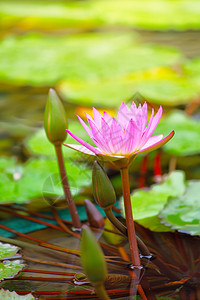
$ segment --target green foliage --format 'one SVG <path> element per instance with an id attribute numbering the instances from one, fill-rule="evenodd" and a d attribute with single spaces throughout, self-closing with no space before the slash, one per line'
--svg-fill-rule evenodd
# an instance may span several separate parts
<path id="1" fill-rule="evenodd" d="M 95 80 L 113 78 L 118 78 L 127 74 L 160 66 L 170 66 L 181 62 L 182 56 L 179 51 L 170 48 L 142 45 L 137 42 L 133 43 L 135 39 L 133 34 L 93 33 L 86 33 L 88 34 L 72 35 L 67 37 L 52 37 L 36 34 L 28 34 L 24 36 L 8 36 L 1 40 L 0 55 L 0 80 L 17 84 L 46 85 L 56 84 L 59 80 L 75 80 L 79 81 L 86 80 Z"/>
<path id="2" fill-rule="evenodd" d="M 30 300 L 37 299 L 35 298 L 30 294 L 24 295 L 26 296 L 21 296 L 19 295 L 15 292 L 11 292 L 7 290 L 0 289 L 0 298 L 6 300 Z"/>
<path id="3" fill-rule="evenodd" d="M 0 194 L 0 203 L 24 203 L 31 199 L 38 197 L 42 198 L 63 196 L 63 191 L 58 168 L 56 160 L 45 159 L 39 158 L 32 158 L 24 164 L 19 165 L 15 165 L 12 171 L 12 175 L 7 173 L 6 168 L 4 170 L 5 174 L 0 174 L 0 185 L 2 188 Z M 91 170 L 84 165 L 78 164 L 74 161 L 68 159 L 65 164 L 68 176 L 69 184 L 73 195 L 77 195 L 82 187 L 91 184 Z"/>
<path id="4" fill-rule="evenodd" d="M 19 248 L 13 245 L 1 243 L 0 241 L 0 260 L 2 260 L 6 258 L 14 256 L 17 252 L 18 252 Z"/>
<path id="5" fill-rule="evenodd" d="M 140 224 L 153 230 L 158 231 L 166 231 L 170 230 L 167 226 L 162 225 L 158 217 L 160 212 L 164 207 L 170 197 L 173 197 L 181 195 L 184 193 L 186 187 L 185 183 L 184 174 L 182 171 L 175 171 L 168 175 L 168 176 L 163 183 L 154 185 L 148 190 L 136 190 L 131 196 L 131 203 L 133 211 L 134 220 L 135 220 Z"/>
<path id="6" fill-rule="evenodd" d="M 36 2 L 32 1 L 27 3 L 23 1 L 7 1 L 3 0 L 0 4 L 2 23 L 4 27 L 18 26 L 22 27 L 23 23 L 26 28 L 38 28 L 45 29 L 69 27 L 76 27 L 91 28 L 103 25 L 117 25 L 137 27 L 146 29 L 161 30 L 169 30 L 173 29 L 177 30 L 196 29 L 200 28 L 200 6 L 199 1 L 182 1 L 160 0 L 159 2 L 154 0 L 132 1 L 123 1 L 117 0 L 114 4 L 112 0 L 101 0 L 81 2 L 79 1 L 57 1 L 57 3 L 44 1 Z"/>
<path id="7" fill-rule="evenodd" d="M 17 274 L 24 268 L 24 264 L 19 260 L 13 260 L 11 261 L 7 260 L 8 258 L 13 256 L 18 252 L 19 248 L 9 244 L 6 244 L 0 243 L 0 261 L 1 259 L 0 266 L 0 271 L 1 269 L 0 276 L 0 281 L 4 279 L 4 278 L 13 277 Z"/>
<path id="8" fill-rule="evenodd" d="M 177 156 L 181 156 L 199 154 L 200 152 L 200 123 L 190 117 L 185 115 L 182 111 L 175 111 L 170 114 L 164 119 L 164 118 L 160 121 L 156 129 L 155 134 L 159 133 L 163 133 L 165 135 L 169 134 L 172 129 L 175 130 L 175 134 L 172 140 L 168 143 L 164 145 L 164 148 L 169 154 Z M 170 124 L 170 129 L 168 128 Z"/>
<path id="9" fill-rule="evenodd" d="M 131 72 L 126 74 L 126 76 L 121 76 L 114 78 L 108 78 L 90 81 L 78 81 L 66 80 L 62 82 L 57 86 L 63 97 L 68 97 L 71 101 L 78 104 L 80 103 L 84 104 L 111 107 L 119 106 L 123 99 L 128 100 L 133 96 L 139 93 L 145 98 L 155 103 L 171 106 L 174 106 L 187 103 L 196 98 L 200 92 L 199 83 L 187 76 L 178 74 L 168 67 L 152 67 L 144 71 L 140 62 L 141 58 L 137 57 L 134 67 Z M 155 53 L 156 60 L 158 59 L 159 53 Z M 148 61 L 148 54 L 143 55 Z M 134 71 L 134 68 L 137 68 L 137 62 L 139 62 L 138 69 Z M 145 60 L 143 58 L 143 64 L 145 64 Z"/>
<path id="10" fill-rule="evenodd" d="M 0 280 L 17 275 L 23 268 L 24 266 L 19 259 L 14 261 L 8 261 L 1 263 L 0 264 L 1 273 L 0 274 Z"/>
<path id="11" fill-rule="evenodd" d="M 135 1 L 122 1 L 118 0 L 113 4 L 113 0 L 95 0 L 93 6 L 96 11 L 100 11 L 103 16 L 105 21 L 110 25 L 117 25 L 132 26 L 146 29 L 161 30 L 166 30 L 175 29 L 177 30 L 196 29 L 200 27 L 199 16 L 200 18 L 200 3 L 197 1 L 188 1 L 190 0 L 182 1 L 161 0 L 157 1 L 153 0 Z"/>
<path id="12" fill-rule="evenodd" d="M 40 129 L 37 131 L 32 135 L 26 139 L 25 144 L 28 150 L 31 154 L 36 155 L 51 157 L 51 158 L 56 156 L 54 147 L 48 140 L 45 133 L 44 129 Z M 69 125 L 68 129 L 81 138 L 86 141 L 92 144 L 92 141 L 79 122 L 70 122 Z M 77 154 L 77 151 L 71 149 L 66 147 L 62 147 L 64 157 L 69 158 L 79 158 L 80 160 L 80 153 Z M 78 144 L 78 142 L 73 138 L 69 135 L 68 134 L 66 142 L 64 143 L 71 144 Z"/>
<path id="13" fill-rule="evenodd" d="M 200 181 L 195 181 L 188 181 L 188 185 L 184 194 L 177 197 L 170 198 L 163 210 L 161 211 L 160 216 L 165 223 L 169 224 L 170 227 L 184 232 L 188 232 L 194 235 L 200 235 L 200 203 L 199 199 L 200 189 Z"/>

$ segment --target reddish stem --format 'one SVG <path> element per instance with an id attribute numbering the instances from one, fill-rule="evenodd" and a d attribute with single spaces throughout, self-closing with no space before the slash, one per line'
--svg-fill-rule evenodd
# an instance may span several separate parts
<path id="1" fill-rule="evenodd" d="M 60 144 L 55 146 L 56 153 L 61 177 L 63 188 L 67 202 L 69 211 L 72 219 L 72 222 L 75 228 L 81 228 L 82 225 L 77 211 L 76 206 L 73 200 L 70 190 L 65 169 L 62 151 L 61 145 Z"/>
<path id="2" fill-rule="evenodd" d="M 129 180 L 128 167 L 126 167 L 121 169 L 120 169 L 122 181 L 123 192 L 125 211 L 126 219 L 126 223 L 127 227 L 129 244 L 130 250 L 131 259 L 134 266 L 141 266 L 139 254 L 136 237 L 135 230 L 134 222 L 133 219 L 132 210 L 130 198 L 130 191 Z"/>
<path id="3" fill-rule="evenodd" d="M 160 176 L 162 175 L 161 162 L 161 153 L 159 150 L 156 154 L 155 158 L 154 159 L 154 176 Z"/>

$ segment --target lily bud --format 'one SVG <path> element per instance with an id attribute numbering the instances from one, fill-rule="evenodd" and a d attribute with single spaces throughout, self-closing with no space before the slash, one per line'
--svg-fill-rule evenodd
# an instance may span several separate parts
<path id="1" fill-rule="evenodd" d="M 93 189 L 93 193 L 95 200 L 103 209 L 107 209 L 115 204 L 116 200 L 116 195 L 113 187 L 106 173 L 96 160 L 93 166 L 92 179 Z"/>
<path id="2" fill-rule="evenodd" d="M 56 93 L 55 90 L 51 89 L 50 88 L 49 92 L 45 110 L 44 123 L 46 134 L 50 142 L 56 145 L 63 143 L 66 138 L 67 134 L 66 130 L 67 126 L 67 120 L 64 108 L 62 103 Z"/>
<path id="3" fill-rule="evenodd" d="M 102 250 L 100 246 L 96 240 L 92 232 L 87 225 L 83 225 L 82 228 L 81 241 L 80 245 L 81 257 L 81 262 L 85 273 L 90 281 L 90 282 L 95 283 L 99 283 L 105 281 L 105 280 L 107 276 L 107 270 L 105 261 L 104 256 Z"/>

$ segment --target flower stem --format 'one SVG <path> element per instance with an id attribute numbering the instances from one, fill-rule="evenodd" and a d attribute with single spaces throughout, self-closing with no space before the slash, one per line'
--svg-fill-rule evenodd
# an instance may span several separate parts
<path id="1" fill-rule="evenodd" d="M 106 292 L 104 287 L 103 283 L 96 283 L 92 284 L 94 285 L 96 293 L 99 299 L 104 300 L 110 300 L 110 298 Z"/>
<path id="2" fill-rule="evenodd" d="M 75 228 L 81 228 L 82 225 L 74 202 L 71 194 L 69 186 L 65 169 L 62 151 L 61 144 L 57 145 L 55 145 L 55 148 L 58 162 L 60 173 L 61 178 L 64 191 L 68 206 L 69 211 L 72 219 L 72 222 Z"/>
<path id="3" fill-rule="evenodd" d="M 127 227 L 129 244 L 130 250 L 131 259 L 134 266 L 141 266 L 139 254 L 136 237 L 135 230 L 134 222 L 133 219 L 132 210 L 130 198 L 129 176 L 128 173 L 128 167 L 126 167 L 120 169 L 122 181 L 123 192 L 125 211 L 126 219 L 126 223 Z"/>
<path id="4" fill-rule="evenodd" d="M 128 237 L 127 227 L 122 224 L 115 216 L 113 213 L 111 208 L 107 208 L 109 209 L 105 209 L 104 211 L 107 217 L 110 221 L 124 236 Z M 143 255 L 148 256 L 152 255 L 151 254 L 147 247 L 141 239 L 136 235 L 136 238 L 138 247 Z"/>

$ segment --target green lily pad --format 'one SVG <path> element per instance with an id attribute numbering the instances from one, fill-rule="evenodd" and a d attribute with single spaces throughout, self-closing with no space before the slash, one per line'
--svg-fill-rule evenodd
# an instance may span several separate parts
<path id="1" fill-rule="evenodd" d="M 183 194 L 186 188 L 185 183 L 184 173 L 181 171 L 175 171 L 168 175 L 168 176 L 163 183 L 154 185 L 148 190 L 136 190 L 131 196 L 131 202 L 133 213 L 134 220 L 140 224 L 152 230 L 157 231 L 170 231 L 170 228 L 165 226 L 160 226 L 162 225 L 158 217 L 159 213 L 164 207 L 168 200 L 170 196 L 178 196 Z"/>
<path id="2" fill-rule="evenodd" d="M 200 203 L 199 199 L 200 185 L 200 181 L 196 180 L 192 181 L 188 181 L 188 185 L 184 194 L 177 197 L 170 198 L 163 210 L 161 211 L 160 216 L 164 222 L 170 226 L 171 228 L 179 230 L 183 232 L 188 232 L 193 235 L 200 235 Z"/>
<path id="3" fill-rule="evenodd" d="M 21 296 L 17 294 L 17 293 L 13 291 L 14 292 L 11 292 L 7 290 L 0 289 L 0 298 L 4 300 L 33 300 L 37 298 L 35 298 L 30 294 L 24 295 L 26 296 Z"/>
<path id="4" fill-rule="evenodd" d="M 13 256 L 18 252 L 19 248 L 13 245 L 0 243 L 0 281 L 4 279 L 5 278 L 13 277 L 17 274 L 23 269 L 25 265 L 19 260 L 15 260 L 9 261 L 8 258 Z"/>
<path id="5" fill-rule="evenodd" d="M 13 196 L 15 192 L 15 189 L 16 185 L 13 179 L 9 178 L 6 174 L 0 173 L 0 202 L 2 203 L 13 202 Z"/>
<path id="6" fill-rule="evenodd" d="M 123 77 L 100 79 L 101 80 L 79 81 L 65 80 L 59 83 L 57 87 L 64 98 L 66 97 L 70 101 L 77 104 L 83 104 L 110 107 L 118 107 L 123 100 L 129 100 L 132 96 L 136 98 L 140 95 L 152 102 L 163 105 L 174 106 L 187 103 L 194 99 L 198 96 L 200 91 L 199 86 L 196 82 L 194 82 L 185 76 L 181 76 L 168 67 L 162 67 L 154 68 L 143 71 L 141 66 L 141 71 L 139 72 L 128 73 Z"/>
<path id="7" fill-rule="evenodd" d="M 59 197 L 63 197 L 64 195 L 57 162 L 56 160 L 45 159 L 41 158 L 32 158 L 24 164 L 21 164 L 18 172 L 12 177 L 9 178 L 6 174 L 0 174 L 0 187 L 2 187 L 0 191 L 0 203 L 25 203 L 34 198 L 43 198 L 43 199 Z M 74 196 L 77 195 L 82 187 L 87 186 L 91 184 L 91 169 L 84 164 L 77 163 L 76 161 L 68 159 L 65 163 L 69 184 L 71 191 Z M 15 177 L 17 174 L 17 178 Z"/>
<path id="8" fill-rule="evenodd" d="M 199 122 L 184 114 L 184 112 L 178 111 L 174 111 L 164 119 L 164 118 L 160 121 L 156 129 L 155 133 L 162 133 L 167 136 L 171 130 L 175 130 L 175 135 L 170 142 L 164 145 L 165 151 L 172 155 L 179 156 L 194 155 L 200 153 L 200 124 Z"/>
<path id="9" fill-rule="evenodd" d="M 162 47 L 141 45 L 137 42 L 134 34 L 94 33 L 86 33 L 88 34 L 72 35 L 67 37 L 53 37 L 36 34 L 31 34 L 16 37 L 12 36 L 8 36 L 0 41 L 0 80 L 16 84 L 49 85 L 55 84 L 63 79 L 70 80 L 96 80 L 122 76 L 140 70 L 146 70 L 153 67 L 160 66 L 171 66 L 178 63 L 182 60 L 182 56 L 178 50 Z"/>
<path id="10" fill-rule="evenodd" d="M 16 84 L 49 85 L 55 84 L 60 80 L 64 78 L 78 80 L 97 78 L 113 74 L 117 70 L 112 70 L 112 66 L 106 65 L 113 54 L 120 55 L 122 51 L 126 52 L 126 48 L 132 48 L 135 34 L 130 34 L 94 33 L 88 33 L 86 34 L 78 34 L 65 37 L 60 36 L 56 37 L 45 36 L 38 34 L 30 34 L 23 36 L 8 36 L 0 41 L 0 80 Z M 171 58 L 171 51 L 169 60 L 177 61 L 177 50 Z"/>
<path id="11" fill-rule="evenodd" d="M 0 260 L 10 257 L 14 256 L 17 252 L 18 252 L 19 248 L 13 245 L 2 243 L 0 241 Z"/>
<path id="12" fill-rule="evenodd" d="M 31 154 L 36 155 L 51 157 L 56 157 L 55 151 L 55 147 L 50 143 L 46 136 L 46 134 L 43 128 L 37 131 L 32 135 L 25 140 L 25 145 L 28 150 Z M 76 135 L 77 135 L 84 140 L 92 144 L 92 141 L 79 122 L 70 122 L 68 128 L 71 131 Z M 65 146 L 62 147 L 62 148 L 64 156 L 66 159 L 73 158 L 75 159 L 79 158 L 80 160 L 80 153 Z M 77 141 L 68 134 L 67 138 L 65 142 L 65 143 L 70 144 L 79 144 Z"/>
<path id="13" fill-rule="evenodd" d="M 14 260 L 16 261 L 5 261 L 7 262 L 0 263 L 0 269 L 1 271 L 0 276 L 0 280 L 4 279 L 5 278 L 13 277 L 19 273 L 24 267 L 25 265 L 20 262 L 22 261 L 18 260 Z"/>
<path id="14" fill-rule="evenodd" d="M 98 0 L 93 2 L 93 6 L 96 11 L 100 11 L 107 23 L 111 25 L 118 25 L 131 26 L 148 29 L 157 30 L 168 30 L 172 29 L 181 30 L 192 29 L 196 29 L 200 27 L 200 23 L 199 19 L 200 15 L 200 5 L 198 1 L 180 1 L 162 0 L 158 2 L 154 0 L 134 1 L 125 1 L 116 0 L 114 6 L 112 0 L 109 1 L 105 0 Z"/>
<path id="15" fill-rule="evenodd" d="M 113 0 L 99 0 L 95 1 L 88 1 L 84 2 L 76 1 L 63 1 L 51 2 L 41 1 L 36 3 L 32 2 L 26 3 L 22 1 L 1 1 L 0 9 L 1 13 L 2 23 L 5 28 L 19 27 L 23 29 L 31 29 L 40 28 L 45 30 L 70 27 L 81 28 L 90 28 L 102 25 L 121 25 L 130 27 L 136 27 L 154 30 L 168 30 L 173 29 L 177 30 L 196 29 L 200 29 L 200 23 L 199 19 L 200 13 L 200 6 L 198 1 L 182 1 L 160 0 L 159 2 L 154 0 L 145 0 L 141 2 L 131 1 L 123 1 L 117 0 L 113 6 Z"/>
<path id="16" fill-rule="evenodd" d="M 70 1 L 66 2 L 62 1 L 57 1 L 56 3 L 44 1 L 36 2 L 28 2 L 20 1 L 17 3 L 14 1 L 1 1 L 0 6 L 1 16 L 2 22 L 2 26 L 6 28 L 14 25 L 23 29 L 24 27 L 30 29 L 34 28 L 47 29 L 47 30 L 52 29 L 54 30 L 58 28 L 68 27 L 75 27 L 88 28 L 98 26 L 102 23 L 101 17 L 95 14 L 95 12 L 90 10 L 90 3 L 85 3 Z"/>

